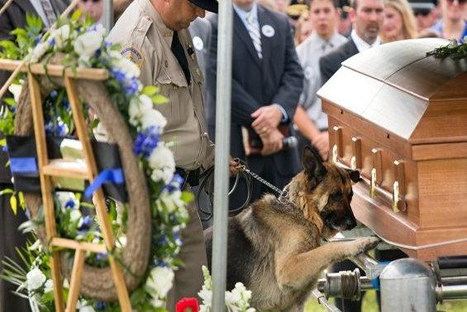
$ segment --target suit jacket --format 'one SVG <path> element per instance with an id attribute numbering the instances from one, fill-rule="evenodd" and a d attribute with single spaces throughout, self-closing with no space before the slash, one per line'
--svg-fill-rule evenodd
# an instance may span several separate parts
<path id="1" fill-rule="evenodd" d="M 352 56 L 359 53 L 359 52 L 353 40 L 350 37 L 347 42 L 336 49 L 325 55 L 321 57 L 319 62 L 322 81 L 322 84 L 326 83 L 337 71 L 341 67 L 341 63 L 343 62 Z"/>
<path id="2" fill-rule="evenodd" d="M 26 14 L 37 14 L 36 10 L 29 0 L 15 0 L 1 16 L 0 14 L 0 40 L 11 40 L 15 38 L 9 33 L 17 28 L 24 28 L 26 25 Z M 5 164 L 8 158 L 6 154 L 0 150 L 0 183 L 11 183 L 11 178 L 9 168 L 5 168 Z M 57 13 L 65 11 L 69 1 L 62 0 L 53 0 L 51 2 Z M 0 86 L 4 85 L 11 73 L 11 72 L 0 70 Z M 0 8 L 8 1 L 6 0 L 0 0 Z M 0 132 L 0 137 L 2 136 Z M 1 101 L 0 105 L 2 105 Z"/>
<path id="3" fill-rule="evenodd" d="M 295 50 L 291 27 L 286 16 L 269 10 L 258 4 L 258 19 L 260 26 L 262 54 L 262 59 L 259 58 L 249 33 L 238 14 L 234 11 L 233 57 L 232 76 L 232 103 L 231 148 L 231 156 L 245 159 L 241 130 L 242 126 L 250 129 L 250 133 L 254 133 L 251 126 L 253 119 L 250 115 L 260 107 L 275 103 L 281 105 L 288 115 L 288 125 L 292 121 L 303 86 L 303 72 Z M 208 122 L 212 131 L 215 121 L 215 91 L 217 59 L 217 20 L 212 20 L 212 39 L 207 71 L 209 94 L 208 104 L 209 108 Z M 300 168 L 298 157 L 296 150 L 280 151 L 272 157 L 280 174 L 287 175 L 295 174 Z M 274 30 L 273 36 L 266 37 L 261 29 L 265 25 L 270 25 Z M 250 168 L 255 170 L 254 166 L 250 161 Z M 261 168 L 256 167 L 256 172 L 261 171 Z M 256 166 L 261 167 L 261 161 Z"/>

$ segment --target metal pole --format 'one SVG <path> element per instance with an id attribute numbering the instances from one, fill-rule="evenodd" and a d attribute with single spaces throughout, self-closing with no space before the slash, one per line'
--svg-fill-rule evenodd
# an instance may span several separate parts
<path id="1" fill-rule="evenodd" d="M 212 269 L 213 287 L 213 294 L 212 311 L 218 312 L 225 311 L 226 269 L 227 265 L 228 205 L 229 168 L 230 135 L 231 113 L 231 89 L 232 67 L 232 43 L 233 23 L 232 0 L 219 1 L 218 32 L 217 76 L 216 129 L 215 163 L 214 208 L 213 241 Z"/>
<path id="2" fill-rule="evenodd" d="M 103 3 L 103 8 L 102 23 L 105 28 L 109 33 L 112 28 L 114 23 L 113 17 L 113 0 L 104 0 Z"/>

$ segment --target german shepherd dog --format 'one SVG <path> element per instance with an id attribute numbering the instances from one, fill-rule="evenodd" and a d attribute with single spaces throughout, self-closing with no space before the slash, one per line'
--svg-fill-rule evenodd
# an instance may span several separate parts
<path id="1" fill-rule="evenodd" d="M 338 231 L 349 230 L 356 226 L 356 221 L 350 206 L 352 195 L 352 181 L 357 182 L 360 178 L 358 171 L 345 170 L 327 162 L 323 162 L 317 153 L 308 147 L 303 152 L 302 162 L 304 170 L 295 176 L 285 188 L 289 194 L 287 200 L 281 200 L 270 194 L 265 195 L 235 217 L 230 218 L 228 232 L 227 289 L 232 290 L 237 282 L 242 282 L 252 293 L 251 306 L 260 311 L 303 311 L 305 302 L 324 269 L 332 263 L 357 255 L 377 245 L 378 238 L 363 238 L 352 241 L 340 242 L 332 242 L 321 245 L 321 240 L 335 235 Z M 212 245 L 212 227 L 205 231 L 208 260 L 211 269 Z"/>

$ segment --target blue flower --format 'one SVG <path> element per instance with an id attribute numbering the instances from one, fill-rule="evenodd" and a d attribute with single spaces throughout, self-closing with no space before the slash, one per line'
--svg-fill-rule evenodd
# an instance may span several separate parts
<path id="1" fill-rule="evenodd" d="M 51 46 L 55 45 L 55 39 L 53 38 L 54 39 L 50 39 L 48 42 L 49 45 Z"/>
<path id="2" fill-rule="evenodd" d="M 42 33 L 38 35 L 34 41 L 34 44 L 37 45 L 40 41 L 42 38 Z M 32 34 L 28 34 L 30 38 L 32 35 Z"/>
<path id="3" fill-rule="evenodd" d="M 107 307 L 106 306 L 105 302 L 101 301 L 97 301 L 95 307 L 97 307 L 95 308 L 99 310 L 103 310 Z"/>
<path id="4" fill-rule="evenodd" d="M 58 94 L 56 90 L 52 90 L 50 93 L 50 97 L 55 98 L 56 98 Z"/>
<path id="5" fill-rule="evenodd" d="M 14 106 L 8 106 L 11 113 L 15 113 L 16 111 L 16 107 Z"/>
<path id="6" fill-rule="evenodd" d="M 75 207 L 75 202 L 71 199 L 69 199 L 65 204 L 65 208 L 67 208 L 71 209 Z"/>
<path id="7" fill-rule="evenodd" d="M 107 254 L 103 253 L 99 253 L 95 254 L 95 260 L 98 261 L 106 260 L 107 258 Z"/>
<path id="8" fill-rule="evenodd" d="M 157 267 L 168 267 L 168 263 L 166 261 L 158 259 L 154 260 L 154 265 Z"/>
<path id="9" fill-rule="evenodd" d="M 134 143 L 134 151 L 136 155 L 142 155 L 145 157 L 149 157 L 154 149 L 157 147 L 159 140 L 159 127 L 151 127 L 144 132 L 138 133 Z"/>
<path id="10" fill-rule="evenodd" d="M 61 102 L 61 105 L 64 106 L 65 109 L 68 110 L 70 109 L 70 104 L 68 100 L 68 98 L 64 97 Z"/>
<path id="11" fill-rule="evenodd" d="M 97 49 L 99 50 L 96 50 L 95 55 L 98 59 L 100 57 L 102 53 L 101 49 Z"/>
<path id="12" fill-rule="evenodd" d="M 9 152 L 8 151 L 8 145 L 7 147 L 6 145 L 2 147 L 2 151 L 5 153 Z"/>
<path id="13" fill-rule="evenodd" d="M 177 190 L 180 190 L 183 185 L 184 181 L 183 177 L 182 177 L 177 173 L 175 173 L 172 178 L 171 182 L 164 187 L 164 189 L 171 193 Z"/>
<path id="14" fill-rule="evenodd" d="M 93 223 L 93 221 L 91 217 L 89 216 L 84 216 L 82 219 L 82 223 L 80 229 L 81 230 L 86 230 L 90 229 Z"/>

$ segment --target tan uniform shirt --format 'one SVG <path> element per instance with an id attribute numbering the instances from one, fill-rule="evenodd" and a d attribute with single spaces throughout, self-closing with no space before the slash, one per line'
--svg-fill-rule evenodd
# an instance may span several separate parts
<path id="1" fill-rule="evenodd" d="M 162 138 L 166 142 L 173 142 L 172 150 L 174 154 L 176 165 L 187 170 L 191 170 L 201 167 L 206 168 L 213 164 L 214 156 L 214 146 L 208 137 L 204 115 L 202 92 L 203 77 L 199 68 L 189 31 L 183 30 L 178 32 L 180 41 L 185 51 L 191 75 L 191 82 L 189 86 L 182 69 L 171 50 L 173 31 L 166 27 L 158 13 L 151 4 L 149 0 L 135 0 L 122 15 L 108 36 L 108 40 L 113 43 L 120 43 L 122 47 L 122 54 L 137 64 L 141 68 L 140 80 L 145 86 L 154 85 L 158 87 L 161 94 L 168 98 L 170 102 L 154 107 L 166 117 L 167 123 Z"/>

